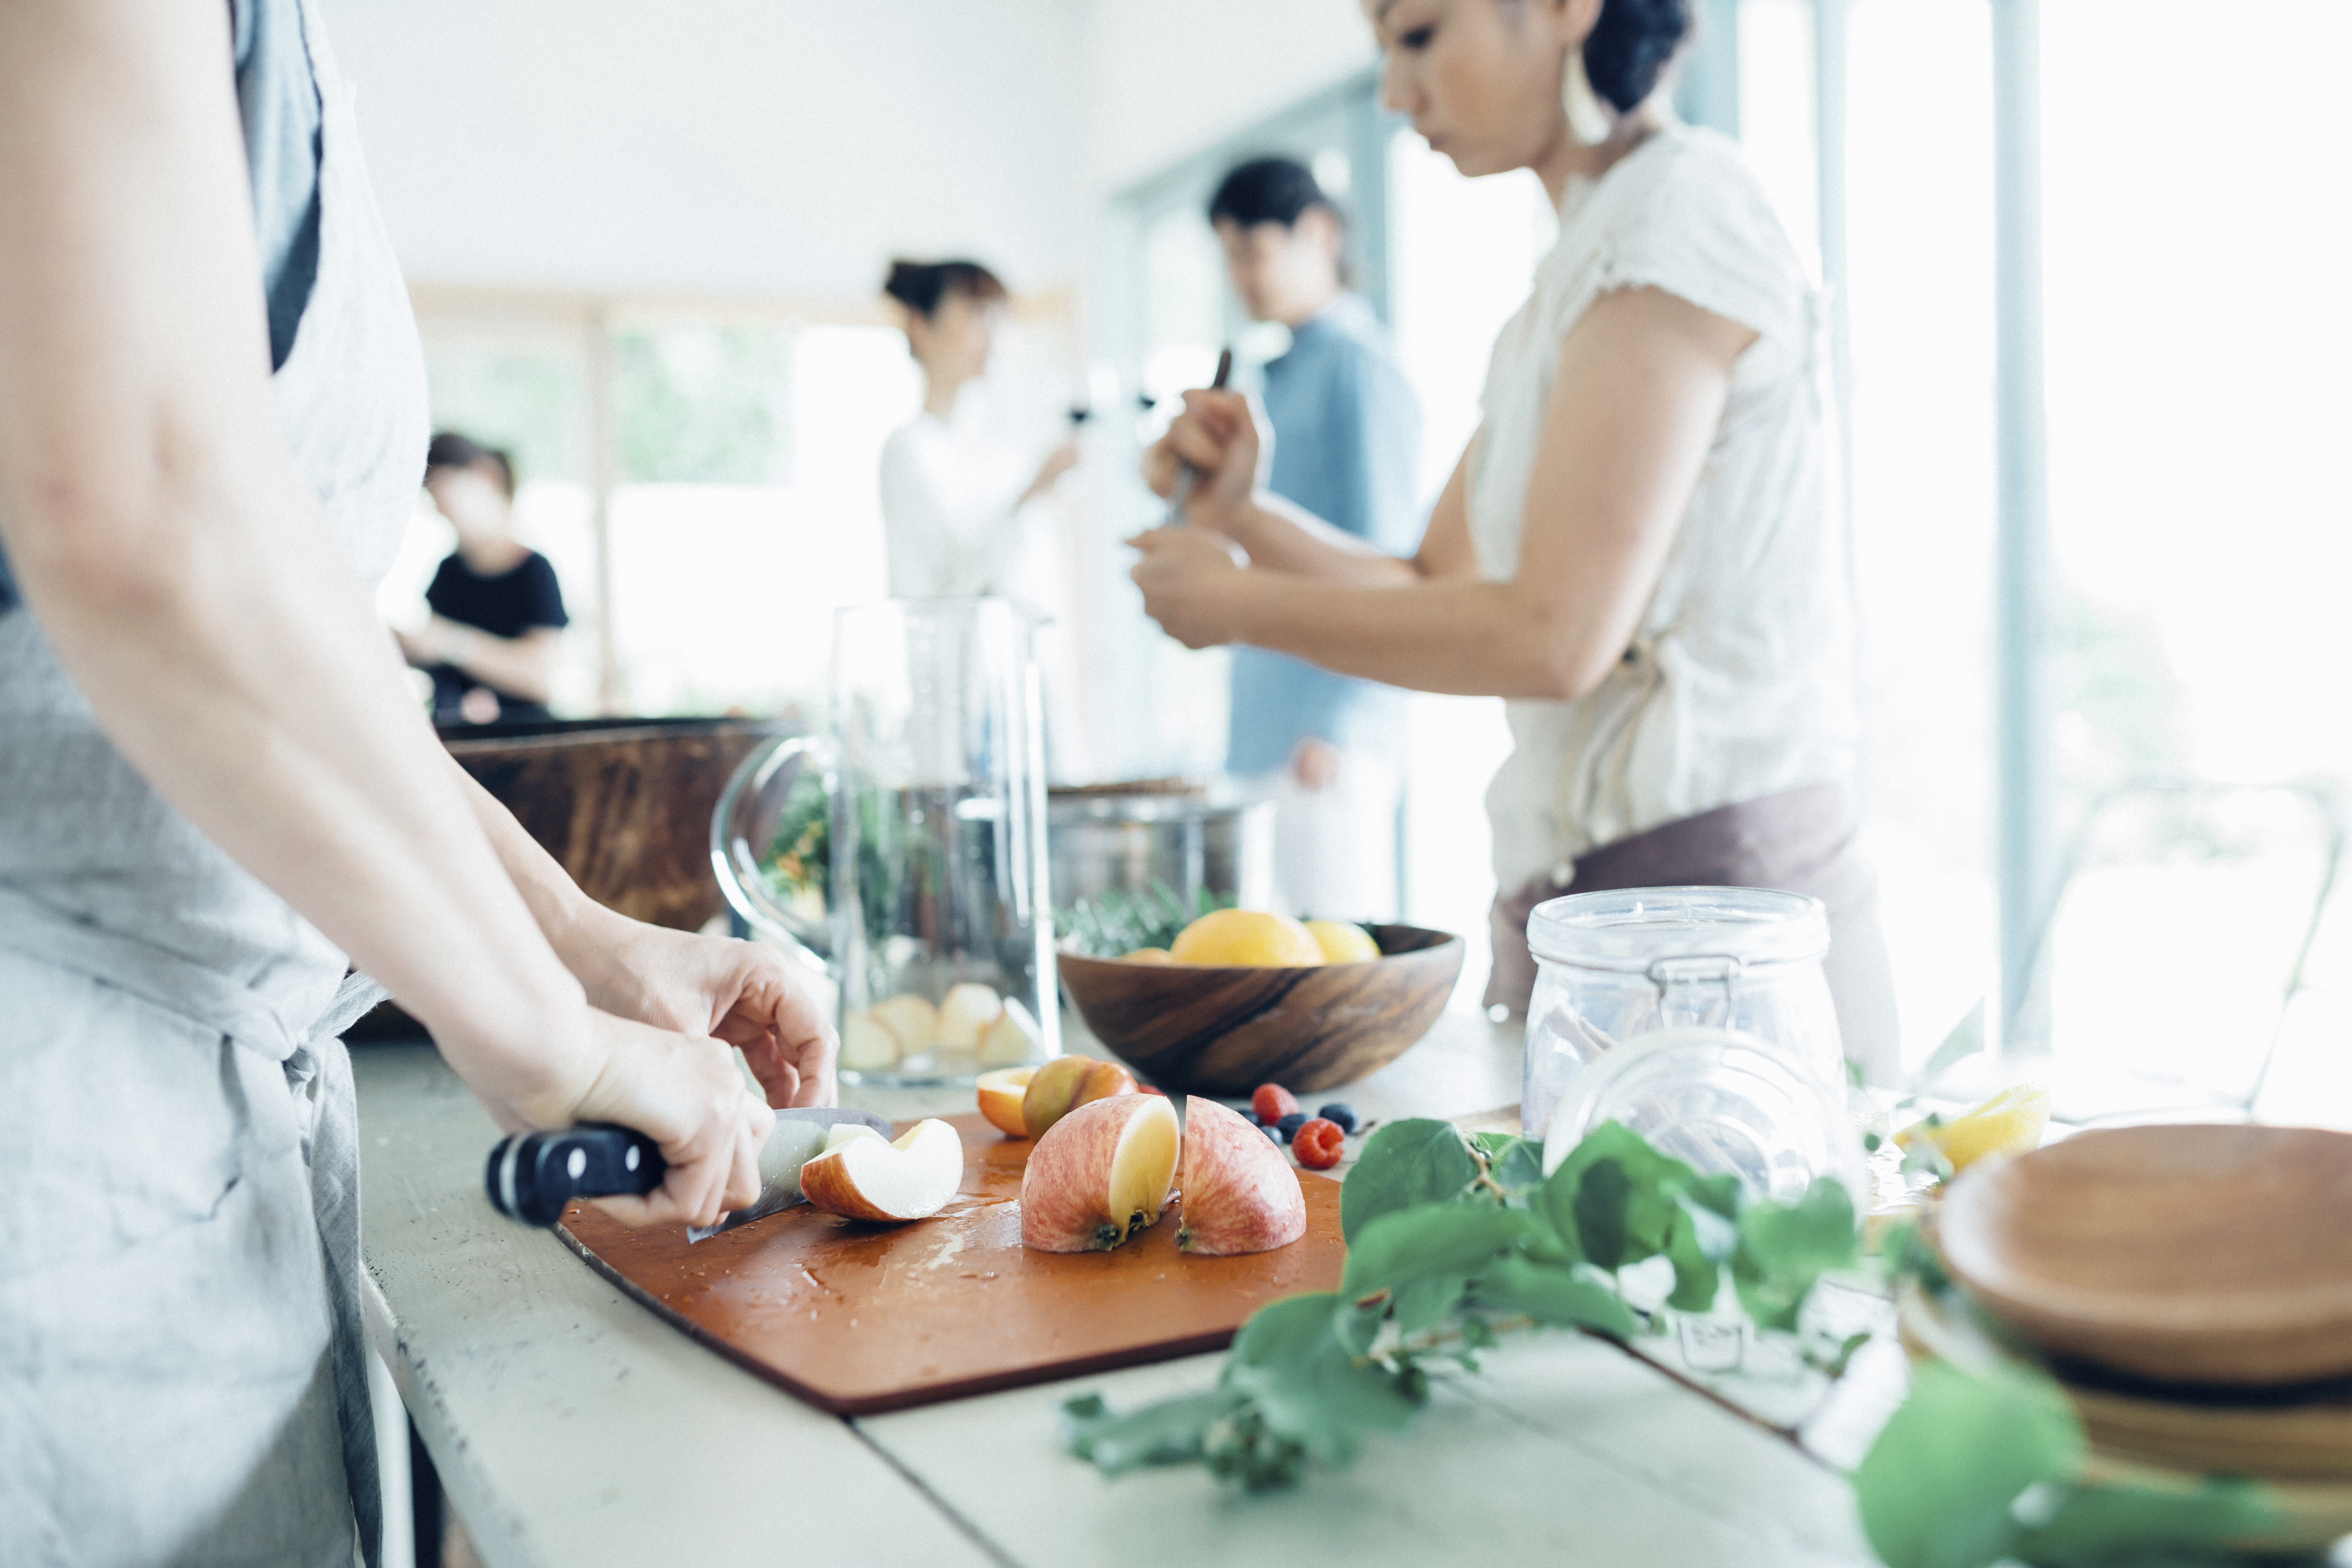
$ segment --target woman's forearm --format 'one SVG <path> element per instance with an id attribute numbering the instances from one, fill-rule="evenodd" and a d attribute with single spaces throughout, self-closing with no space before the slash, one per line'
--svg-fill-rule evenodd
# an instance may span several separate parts
<path id="1" fill-rule="evenodd" d="M 1261 490 L 1247 503 L 1213 524 L 1241 546 L 1254 564 L 1275 572 L 1331 583 L 1345 583 L 1379 587 L 1404 586 L 1423 580 L 1413 562 L 1397 558 L 1334 526 L 1281 497 Z"/>
<path id="2" fill-rule="evenodd" d="M 12 510 L 5 541 L 27 604 L 111 740 L 152 783 L 226 852 L 308 917 L 425 1024 L 482 1092 L 520 1113 L 577 1093 L 594 1068 L 562 1030 L 583 999 L 499 865 L 373 625 L 366 598 L 290 468 L 263 486 L 168 495 L 145 517 L 73 516 L 35 504 Z"/>
<path id="3" fill-rule="evenodd" d="M 530 632 L 510 638 L 453 622 L 443 623 L 444 661 L 507 694 L 527 701 L 545 703 L 551 695 L 556 634 Z"/>
<path id="4" fill-rule="evenodd" d="M 1401 586 L 1366 586 L 1254 569 L 1239 574 L 1232 594 L 1232 640 L 1289 654 L 1335 671 L 1421 691 L 1572 700 L 1596 685 L 1622 650 L 1598 647 L 1593 637 L 1561 624 L 1560 614 L 1512 583 L 1465 577 L 1415 582 Z"/>

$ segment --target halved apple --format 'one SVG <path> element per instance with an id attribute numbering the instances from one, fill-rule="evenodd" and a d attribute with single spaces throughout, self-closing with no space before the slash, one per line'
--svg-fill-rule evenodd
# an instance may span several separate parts
<path id="1" fill-rule="evenodd" d="M 895 1141 L 886 1141 L 867 1128 L 835 1127 L 824 1151 L 803 1166 L 800 1177 L 802 1192 L 813 1205 L 845 1217 L 867 1221 L 905 1222 L 934 1215 L 957 1194 L 964 1165 L 961 1137 L 948 1122 L 929 1118 Z"/>
<path id="2" fill-rule="evenodd" d="M 1180 1185 L 1182 1215 L 1176 1238 L 1179 1248 L 1196 1254 L 1232 1256 L 1273 1250 L 1303 1237 L 1307 1221 L 1304 1189 L 1286 1156 L 1259 1129 L 1223 1104 L 1197 1097 L 1187 1097 Z"/>
<path id="3" fill-rule="evenodd" d="M 1023 1101 L 1024 1123 L 1030 1137 L 1040 1137 L 1073 1110 L 1086 1103 L 1135 1093 L 1137 1086 L 1131 1072 L 1118 1064 L 1080 1056 L 1063 1056 L 1038 1067 Z"/>
<path id="4" fill-rule="evenodd" d="M 1037 1069 L 1033 1067 L 1015 1067 L 984 1072 L 975 1080 L 978 1110 L 991 1124 L 1013 1138 L 1028 1137 L 1023 1109 L 1027 1086 Z"/>
<path id="5" fill-rule="evenodd" d="M 1129 1093 L 1081 1104 L 1059 1119 L 1040 1137 L 1024 1171 L 1021 1197 L 1023 1242 L 1034 1249 L 1062 1253 L 1109 1249 L 1157 1222 L 1166 1204 L 1182 1139 L 1171 1102 L 1163 1098 Z"/>

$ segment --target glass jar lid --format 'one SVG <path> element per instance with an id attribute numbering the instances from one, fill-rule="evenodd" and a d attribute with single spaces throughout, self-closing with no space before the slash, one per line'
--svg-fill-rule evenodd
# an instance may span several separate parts
<path id="1" fill-rule="evenodd" d="M 1584 968 L 1645 973 L 1661 959 L 1724 956 L 1746 966 L 1820 960 L 1831 941 L 1825 907 L 1819 900 L 1792 892 L 1750 888 L 1686 886 L 1570 894 L 1536 906 L 1528 923 L 1528 947 L 1537 959 Z"/>

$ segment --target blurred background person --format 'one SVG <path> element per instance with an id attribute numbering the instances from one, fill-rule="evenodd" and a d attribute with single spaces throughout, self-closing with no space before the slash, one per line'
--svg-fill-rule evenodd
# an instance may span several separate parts
<path id="1" fill-rule="evenodd" d="M 1261 438 L 1244 397 L 1198 391 L 1147 460 L 1147 479 L 1166 494 L 1184 462 L 1197 470 L 1185 527 L 1143 534 L 1136 575 L 1153 617 L 1187 646 L 1246 643 L 1417 690 L 1505 697 L 1515 746 L 1486 792 L 1496 881 L 1488 1006 L 1524 1015 L 1535 975 L 1526 927 L 1535 905 L 1570 891 L 1680 884 L 1783 888 L 1823 900 L 1833 936 L 1825 963 L 1848 1058 L 1888 1081 L 1898 1052 L 1892 981 L 1853 789 L 1857 755 L 1853 613 L 1836 491 L 1821 293 L 1736 144 L 1675 119 L 1661 83 L 1692 26 L 1689 0 L 1366 0 L 1383 57 L 1383 99 L 1468 177 L 1532 168 L 1560 212 L 1560 237 L 1492 353 L 1480 425 L 1440 499 L 1417 556 L 1401 562 L 1258 486 Z"/>
<path id="2" fill-rule="evenodd" d="M 512 507 L 516 480 L 511 458 L 455 432 L 443 431 L 430 441 L 424 483 L 436 509 L 457 532 L 457 548 L 442 561 L 425 595 L 432 616 L 419 630 L 395 632 L 406 659 L 432 676 L 434 718 L 440 723 L 519 723 L 548 720 L 562 628 L 569 623 L 557 574 L 546 558 L 516 539 Z"/>
<path id="3" fill-rule="evenodd" d="M 881 456 L 880 489 L 891 596 L 910 598 L 987 595 L 1010 596 L 1048 614 L 1061 597 L 1054 513 L 1039 505 L 1079 458 L 1076 442 L 1066 438 L 1039 462 L 1003 436 L 964 395 L 985 376 L 1005 323 L 1008 291 L 991 270 L 968 259 L 922 263 L 894 261 L 883 288 L 900 307 L 909 351 L 924 374 L 924 402 L 920 413 L 888 437 Z"/>
<path id="4" fill-rule="evenodd" d="M 885 528 L 888 592 L 895 598 L 992 595 L 1010 598 L 1031 613 L 1036 629 L 1049 773 L 1060 781 L 1083 771 L 1076 734 L 1074 654 L 1063 625 L 1066 602 L 1059 510 L 1050 504 L 1056 484 L 1079 460 L 1078 445 L 1067 435 L 1038 462 L 1033 444 L 992 416 L 979 395 L 1005 330 L 1009 295 L 999 278 L 975 261 L 954 259 L 930 263 L 893 261 L 883 289 L 899 307 L 908 347 L 923 375 L 923 408 L 887 437 L 881 453 L 879 499 Z"/>
<path id="5" fill-rule="evenodd" d="M 1264 406 L 1274 437 L 1268 489 L 1388 554 L 1411 555 L 1420 538 L 1415 468 L 1420 436 L 1418 405 L 1369 302 L 1345 287 L 1343 218 L 1305 164 L 1273 156 L 1243 163 L 1227 174 L 1208 206 L 1236 296 L 1253 320 L 1282 323 L 1293 334 L 1289 350 L 1264 367 Z M 1227 771 L 1261 787 L 1276 801 L 1276 896 L 1294 911 L 1352 920 L 1391 919 L 1398 911 L 1397 844 L 1406 714 L 1402 692 L 1263 647 L 1241 647 L 1233 655 Z"/>

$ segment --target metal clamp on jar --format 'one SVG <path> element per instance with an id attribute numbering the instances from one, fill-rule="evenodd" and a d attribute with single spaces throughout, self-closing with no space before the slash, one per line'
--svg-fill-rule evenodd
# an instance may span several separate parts
<path id="1" fill-rule="evenodd" d="M 1586 1068 L 1624 1041 L 1665 1028 L 1734 1029 L 1772 1048 L 1842 1100 L 1844 1062 L 1836 1017 L 1822 963 L 1830 938 L 1825 907 L 1816 899 L 1778 890 L 1713 887 L 1679 887 L 1573 894 L 1537 906 L 1528 921 L 1528 943 L 1538 968 L 1528 1013 L 1522 1106 L 1522 1128 L 1529 1138 L 1544 1137 L 1554 1110 Z"/>

